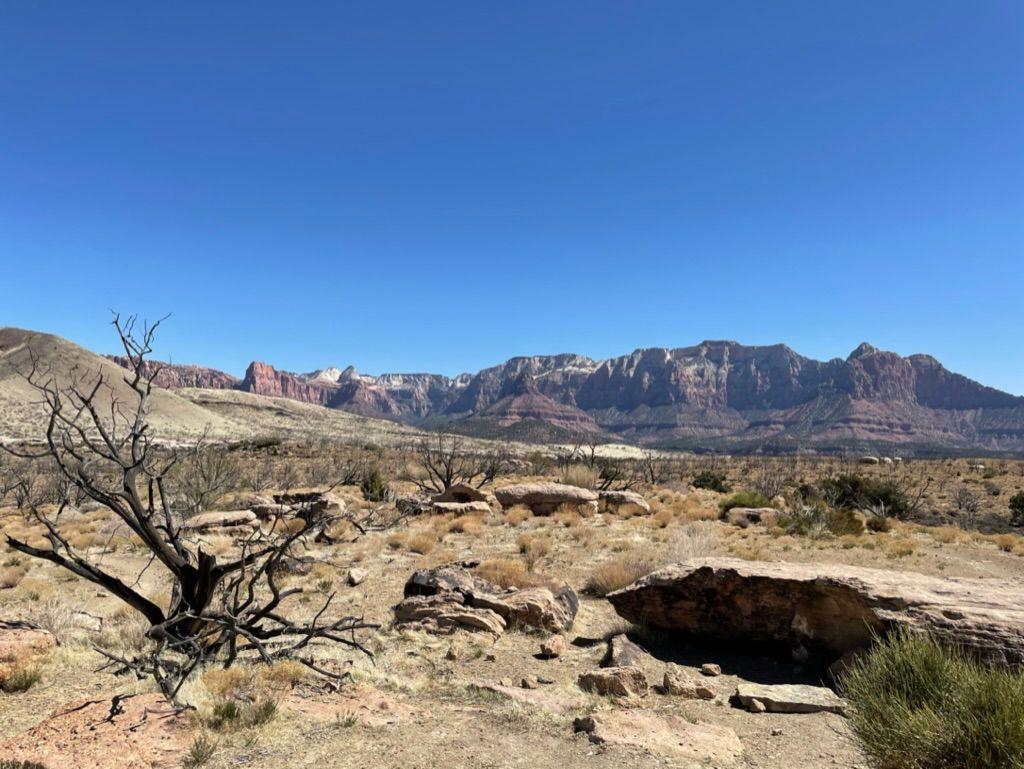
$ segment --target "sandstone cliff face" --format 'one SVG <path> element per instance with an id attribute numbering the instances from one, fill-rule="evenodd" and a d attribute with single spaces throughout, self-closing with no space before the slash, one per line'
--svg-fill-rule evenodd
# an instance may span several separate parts
<path id="1" fill-rule="evenodd" d="M 236 389 L 239 381 L 236 377 L 218 370 L 195 365 L 183 365 L 147 360 L 144 364 L 144 375 L 151 379 L 156 386 L 169 389 L 190 388 L 221 389 Z M 124 368 L 130 365 L 125 356 L 108 356 L 111 360 Z"/>
<path id="2" fill-rule="evenodd" d="M 675 349 L 650 348 L 600 362 L 574 354 L 520 357 L 470 375 L 453 378 L 430 374 L 385 374 L 375 377 L 330 367 L 304 375 L 280 371 L 266 364 L 253 361 L 242 380 L 201 367 L 173 366 L 161 371 L 157 384 L 168 387 L 228 387 L 417 424 L 443 425 L 480 435 L 501 434 L 532 440 L 564 440 L 566 436 L 599 434 L 620 440 L 658 446 L 736 450 L 765 446 L 782 451 L 808 447 L 834 448 L 880 442 L 963 449 L 1024 450 L 1024 399 L 989 388 L 945 369 L 926 354 L 903 357 L 862 344 L 845 359 L 818 361 L 803 357 L 784 345 L 746 346 L 728 341 L 707 341 L 695 346 Z M 512 427 L 528 424 L 535 427 L 516 431 Z M 545 423 L 554 431 L 534 429 Z"/>

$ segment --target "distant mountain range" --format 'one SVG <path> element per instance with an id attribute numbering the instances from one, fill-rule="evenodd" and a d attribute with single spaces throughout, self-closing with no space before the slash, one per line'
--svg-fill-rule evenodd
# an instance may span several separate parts
<path id="1" fill-rule="evenodd" d="M 906 452 L 1024 452 L 1024 398 L 991 388 L 949 371 L 930 355 L 902 356 L 862 344 L 845 359 L 818 361 L 801 356 L 785 345 L 746 346 L 730 341 L 706 341 L 693 347 L 644 349 L 601 362 L 576 354 L 512 358 L 501 365 L 452 378 L 429 373 L 364 375 L 351 368 L 325 368 L 306 374 L 291 373 L 254 361 L 241 380 L 211 368 L 164 364 L 154 382 L 164 388 L 230 389 L 283 398 L 422 427 L 438 427 L 475 436 L 541 442 L 611 440 L 661 448 L 794 452 L 896 447 Z"/>

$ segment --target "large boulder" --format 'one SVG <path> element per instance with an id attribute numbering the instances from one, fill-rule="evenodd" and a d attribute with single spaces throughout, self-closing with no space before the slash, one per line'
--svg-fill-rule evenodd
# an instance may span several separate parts
<path id="1" fill-rule="evenodd" d="M 496 489 L 494 493 L 499 503 L 505 508 L 520 505 L 526 506 L 536 515 L 549 515 L 563 505 L 575 508 L 581 512 L 590 513 L 597 512 L 599 495 L 595 491 L 574 486 L 552 482 L 538 482 L 517 484 Z"/>
<path id="2" fill-rule="evenodd" d="M 407 597 L 394 607 L 395 627 L 417 629 L 437 634 L 447 634 L 460 630 L 489 633 L 496 637 L 501 635 L 506 628 L 506 621 L 499 615 L 490 609 L 466 605 L 464 597 L 456 592 L 447 591 L 432 595 L 417 595 Z"/>
<path id="3" fill-rule="evenodd" d="M 571 629 L 580 602 L 572 588 L 565 583 L 553 582 L 548 587 L 533 587 L 516 590 L 505 590 L 479 577 L 468 566 L 450 565 L 431 569 L 417 570 L 408 580 L 404 589 L 405 599 L 395 609 L 397 617 L 404 602 L 418 596 L 437 596 L 458 597 L 459 606 L 488 610 L 500 616 L 507 625 L 529 626 L 552 632 L 564 632 Z"/>
<path id="4" fill-rule="evenodd" d="M 798 654 L 817 653 L 827 662 L 869 646 L 873 639 L 897 627 L 931 632 L 940 641 L 967 649 L 987 663 L 1018 666 L 1024 664 L 1024 584 L 1019 580 L 953 579 L 835 564 L 744 561 L 732 558 L 706 558 L 687 561 L 663 568 L 608 596 L 619 615 L 634 623 L 711 638 L 790 643 Z"/>
<path id="5" fill-rule="evenodd" d="M 643 496 L 638 493 L 630 491 L 618 491 L 609 490 L 599 492 L 599 507 L 600 511 L 626 516 L 650 513 L 650 505 Z"/>
<path id="6" fill-rule="evenodd" d="M 490 507 L 497 506 L 497 501 L 493 493 L 484 491 L 464 483 L 453 485 L 444 491 L 432 497 L 432 502 L 436 504 L 455 503 L 483 503 Z"/>
<path id="7" fill-rule="evenodd" d="M 485 514 L 490 512 L 491 508 L 486 502 L 478 501 L 471 502 L 436 502 L 432 503 L 432 509 L 434 513 L 441 514 L 467 515 L 474 514 Z"/>

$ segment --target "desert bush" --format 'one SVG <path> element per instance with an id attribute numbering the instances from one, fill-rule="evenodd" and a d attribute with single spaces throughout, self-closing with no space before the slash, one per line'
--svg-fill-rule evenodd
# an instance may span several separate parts
<path id="1" fill-rule="evenodd" d="M 863 509 L 883 509 L 887 515 L 901 519 L 908 516 L 910 509 L 910 504 L 905 494 L 892 481 L 850 474 L 829 478 L 823 478 L 815 487 L 801 486 L 801 493 L 807 501 L 816 498 L 824 499 L 830 506 L 838 508 L 845 507 Z"/>
<path id="2" fill-rule="evenodd" d="M 524 505 L 515 505 L 505 511 L 505 519 L 510 525 L 517 526 L 532 517 L 532 511 Z"/>
<path id="3" fill-rule="evenodd" d="M 848 508 L 840 508 L 827 511 L 825 518 L 825 526 L 828 531 L 837 536 L 849 535 L 858 536 L 864 533 L 865 525 L 861 518 L 852 510 Z"/>
<path id="4" fill-rule="evenodd" d="M 737 507 L 754 508 L 771 507 L 771 500 L 759 492 L 753 491 L 742 491 L 736 493 L 719 503 L 719 509 L 723 515 L 727 513 L 732 509 Z"/>
<path id="5" fill-rule="evenodd" d="M 601 597 L 627 586 L 656 570 L 664 562 L 650 549 L 637 549 L 599 564 L 594 568 L 587 580 L 584 590 L 589 594 Z"/>
<path id="6" fill-rule="evenodd" d="M 0 691 L 7 693 L 18 693 L 25 692 L 41 680 L 42 676 L 40 666 L 30 663 L 16 661 L 11 665 L 0 668 Z"/>
<path id="7" fill-rule="evenodd" d="M 601 475 L 597 468 L 579 464 L 575 464 L 567 467 L 563 473 L 561 480 L 562 483 L 588 489 L 593 489 L 597 487 L 601 480 Z"/>
<path id="8" fill-rule="evenodd" d="M 241 468 L 236 457 L 223 447 L 207 444 L 204 437 L 193 445 L 181 458 L 170 474 L 170 484 L 174 494 L 189 514 L 195 514 L 211 508 L 224 496 L 238 487 Z"/>
<path id="9" fill-rule="evenodd" d="M 987 667 L 957 649 L 945 648 L 929 636 L 896 630 L 855 661 L 839 681 L 840 690 L 853 704 L 849 716 L 854 733 L 871 764 L 888 769 L 991 769 L 1024 766 L 1024 716 L 1019 705 L 1024 698 L 1024 673 Z"/>
<path id="10" fill-rule="evenodd" d="M 379 502 L 384 501 L 388 498 L 390 491 L 387 481 L 378 467 L 371 467 L 364 473 L 360 484 L 360 488 L 365 499 L 369 501 Z"/>
<path id="11" fill-rule="evenodd" d="M 495 559 L 482 562 L 476 569 L 477 574 L 482 578 L 502 588 L 522 588 L 539 586 L 545 583 L 546 579 L 530 572 L 523 561 L 510 559 Z"/>
<path id="12" fill-rule="evenodd" d="M 548 536 L 524 534 L 517 538 L 517 546 L 524 559 L 527 569 L 532 572 L 540 559 L 551 553 L 553 546 L 552 539 Z"/>
<path id="13" fill-rule="evenodd" d="M 1024 491 L 1020 491 L 1010 498 L 1008 505 L 1011 513 L 1011 523 L 1016 526 L 1024 525 Z"/>
<path id="14" fill-rule="evenodd" d="M 0 569 L 0 589 L 11 589 L 17 587 L 28 572 L 28 566 L 22 565 L 11 566 Z"/>
<path id="15" fill-rule="evenodd" d="M 826 527 L 827 506 L 821 502 L 810 503 L 796 500 L 785 513 L 780 514 L 778 521 L 779 526 L 785 533 L 796 536 L 803 536 L 818 537 L 825 533 Z"/>
<path id="16" fill-rule="evenodd" d="M 183 769 L 197 769 L 208 764 L 213 757 L 216 751 L 216 743 L 204 735 L 200 735 L 192 743 L 182 765 Z M 0 764 L 0 769 L 2 769 L 2 764 Z"/>
<path id="17" fill-rule="evenodd" d="M 726 476 L 722 473 L 710 470 L 706 470 L 697 474 L 690 483 L 696 488 L 709 490 L 724 493 L 729 493 L 730 489 L 726 481 Z"/>
<path id="18" fill-rule="evenodd" d="M 410 551 L 422 555 L 429 554 L 436 546 L 438 541 L 436 536 L 427 532 L 421 532 L 409 536 L 405 542 L 405 547 Z"/>
<path id="19" fill-rule="evenodd" d="M 220 730 L 228 730 L 234 728 L 247 728 L 260 726 L 269 722 L 277 715 L 277 704 L 274 700 L 267 697 L 259 697 L 250 703 L 231 698 L 217 700 L 214 704 L 210 713 L 206 720 L 210 727 Z"/>
<path id="20" fill-rule="evenodd" d="M 980 507 L 980 501 L 975 493 L 970 489 L 965 486 L 960 486 L 953 492 L 952 499 L 958 511 L 971 514 L 979 512 Z"/>

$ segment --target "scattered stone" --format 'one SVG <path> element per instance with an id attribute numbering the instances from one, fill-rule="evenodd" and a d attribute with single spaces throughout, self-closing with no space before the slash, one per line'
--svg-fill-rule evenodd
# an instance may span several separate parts
<path id="1" fill-rule="evenodd" d="M 610 695 L 622 697 L 634 697 L 646 694 L 648 687 L 648 683 L 642 670 L 636 667 L 607 667 L 583 673 L 578 677 L 578 685 L 582 690 L 602 695 Z"/>
<path id="2" fill-rule="evenodd" d="M 535 689 L 539 688 L 540 683 L 536 676 L 530 675 L 522 678 L 520 684 L 521 688 L 526 689 Z"/>
<path id="3" fill-rule="evenodd" d="M 181 529 L 185 531 L 208 531 L 218 529 L 226 530 L 233 529 L 245 529 L 251 531 L 258 528 L 257 516 L 251 510 L 239 510 L 235 511 L 223 511 L 203 513 L 193 516 L 182 523 Z"/>
<path id="4" fill-rule="evenodd" d="M 459 657 L 458 653 L 454 646 L 449 646 L 444 658 L 448 661 L 457 661 Z"/>
<path id="5" fill-rule="evenodd" d="M 114 696 L 79 701 L 63 707 L 32 729 L 0 744 L 0 756 L 15 763 L 24 762 L 50 767 L 78 767 L 82 769 L 168 769 L 182 764 L 193 738 L 191 720 L 187 714 L 175 711 L 158 693 Z"/>
<path id="6" fill-rule="evenodd" d="M 598 494 L 592 490 L 553 482 L 538 482 L 517 484 L 496 489 L 494 493 L 500 504 L 505 508 L 517 505 L 525 505 L 536 515 L 550 515 L 563 505 L 575 507 L 582 513 L 596 513 L 598 509 Z"/>
<path id="7" fill-rule="evenodd" d="M 751 698 L 746 704 L 747 708 L 751 713 L 760 714 L 766 712 L 766 705 L 756 698 Z"/>
<path id="8" fill-rule="evenodd" d="M 625 516 L 645 514 L 650 513 L 650 505 L 643 496 L 638 493 L 630 491 L 616 491 L 609 490 L 599 492 L 599 510 Z"/>
<path id="9" fill-rule="evenodd" d="M 647 652 L 631 640 L 624 634 L 618 634 L 609 639 L 605 656 L 600 664 L 604 667 L 627 667 L 637 665 L 647 656 Z"/>
<path id="10" fill-rule="evenodd" d="M 484 657 L 484 661 L 489 662 L 496 662 L 496 655 L 492 653 L 487 653 Z"/>
<path id="11" fill-rule="evenodd" d="M 353 587 L 360 585 L 365 581 L 368 575 L 365 570 L 358 568 L 353 568 L 348 571 L 347 580 L 348 584 Z"/>
<path id="12" fill-rule="evenodd" d="M 771 562 L 712 557 L 686 561 L 661 569 L 608 596 L 619 615 L 632 622 L 706 638 L 741 640 L 747 643 L 795 641 L 827 662 L 870 645 L 873 639 L 898 626 L 928 632 L 944 643 L 966 649 L 986 663 L 1015 667 L 1024 664 L 1024 581 L 1012 579 L 977 579 L 932 577 L 916 573 L 864 568 L 839 564 Z"/>
<path id="13" fill-rule="evenodd" d="M 735 732 L 727 727 L 704 723 L 693 723 L 679 716 L 661 716 L 642 710 L 608 710 L 579 717 L 574 720 L 574 731 L 586 733 L 591 743 L 636 748 L 669 758 L 718 767 L 731 767 L 741 758 L 743 746 Z"/>
<path id="14" fill-rule="evenodd" d="M 879 458 L 874 456 L 862 456 L 859 460 L 860 464 L 865 465 L 879 465 Z"/>
<path id="15" fill-rule="evenodd" d="M 540 655 L 546 659 L 557 658 L 565 654 L 569 649 L 569 643 L 567 639 L 564 635 L 558 634 L 552 636 L 540 644 Z"/>
<path id="16" fill-rule="evenodd" d="M 751 708 L 754 702 L 760 703 L 762 708 L 770 712 L 783 713 L 804 713 L 827 712 L 843 714 L 847 703 L 830 689 L 824 687 L 794 684 L 778 685 L 768 685 L 743 683 L 738 686 L 734 697 L 739 704 Z"/>
<path id="17" fill-rule="evenodd" d="M 663 690 L 665 694 L 692 699 L 712 700 L 717 695 L 709 686 L 690 677 L 682 667 L 674 664 L 669 664 L 665 672 L 663 680 Z"/>
<path id="18" fill-rule="evenodd" d="M 700 671 L 702 675 L 710 677 L 716 677 L 721 675 L 722 671 L 720 665 L 713 663 L 705 663 L 701 665 Z"/>
<path id="19" fill-rule="evenodd" d="M 780 728 L 773 728 L 770 732 L 770 736 L 782 736 L 784 733 L 782 729 Z"/>

